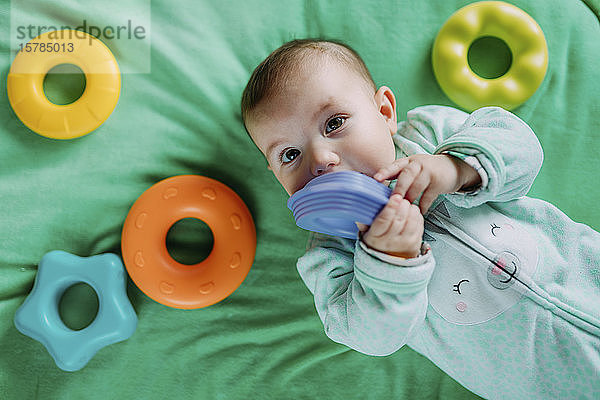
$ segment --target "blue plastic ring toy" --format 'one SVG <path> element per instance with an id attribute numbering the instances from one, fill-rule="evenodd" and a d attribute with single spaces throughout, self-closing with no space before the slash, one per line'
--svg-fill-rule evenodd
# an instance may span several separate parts
<path id="1" fill-rule="evenodd" d="M 319 176 L 310 181 L 305 187 L 295 193 L 288 199 L 287 206 L 293 213 L 297 226 L 306 230 L 353 239 L 357 239 L 358 229 L 354 221 L 369 225 L 387 202 L 393 190 L 365 174 L 354 171 L 340 171 Z"/>
<path id="2" fill-rule="evenodd" d="M 126 294 L 126 273 L 120 258 L 114 254 L 108 253 L 85 258 L 62 251 L 51 251 L 44 256 L 40 262 L 33 289 L 21 307 L 17 311 L 13 321 L 20 332 L 40 342 L 45 346 L 59 368 L 66 371 L 75 371 L 84 367 L 97 351 L 106 346 L 129 338 L 135 331 L 137 324 L 137 317 Z M 95 290 L 99 300 L 99 309 L 95 320 L 87 327 L 78 331 L 71 330 L 63 323 L 58 310 L 58 304 L 65 290 L 75 284 L 81 282 L 88 284 Z"/>

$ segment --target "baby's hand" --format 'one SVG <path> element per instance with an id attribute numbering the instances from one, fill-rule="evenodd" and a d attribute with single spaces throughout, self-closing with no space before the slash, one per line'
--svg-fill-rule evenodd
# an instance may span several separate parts
<path id="1" fill-rule="evenodd" d="M 396 194 L 390 197 L 387 204 L 376 217 L 370 227 L 362 224 L 357 224 L 363 233 L 362 238 L 363 242 L 369 247 L 374 249 L 392 255 L 408 258 L 419 256 L 424 228 L 424 221 L 419 208 L 400 196 Z"/>
<path id="2" fill-rule="evenodd" d="M 419 203 L 420 212 L 425 214 L 439 194 L 452 193 L 464 188 L 474 186 L 481 182 L 478 172 L 462 160 L 445 154 L 438 155 L 418 154 L 396 160 L 390 165 L 379 170 L 374 176 L 377 181 L 382 182 L 387 179 L 398 179 L 392 194 L 397 194 L 411 203 L 421 196 Z"/>

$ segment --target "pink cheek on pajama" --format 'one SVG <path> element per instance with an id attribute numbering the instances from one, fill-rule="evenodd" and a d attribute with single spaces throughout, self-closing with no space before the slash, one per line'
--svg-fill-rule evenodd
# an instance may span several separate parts
<path id="1" fill-rule="evenodd" d="M 502 271 L 501 267 L 502 268 L 506 267 L 506 263 L 504 259 L 501 258 L 496 261 L 497 264 L 498 265 L 493 267 L 491 272 L 492 272 L 493 275 L 500 275 Z"/>
<path id="2" fill-rule="evenodd" d="M 456 305 L 456 309 L 460 312 L 464 312 L 467 308 L 467 307 L 466 303 L 462 302 L 458 302 Z"/>

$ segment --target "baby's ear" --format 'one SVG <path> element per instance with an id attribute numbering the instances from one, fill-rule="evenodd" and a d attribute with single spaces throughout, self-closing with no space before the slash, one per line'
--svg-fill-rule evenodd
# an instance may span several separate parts
<path id="1" fill-rule="evenodd" d="M 384 118 L 390 130 L 391 135 L 395 134 L 397 130 L 396 102 L 395 97 L 392 91 L 389 87 L 385 86 L 381 86 L 375 94 L 375 101 L 380 113 Z"/>

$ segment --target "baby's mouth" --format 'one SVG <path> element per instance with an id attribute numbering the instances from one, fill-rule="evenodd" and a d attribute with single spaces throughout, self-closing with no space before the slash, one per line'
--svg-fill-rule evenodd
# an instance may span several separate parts
<path id="1" fill-rule="evenodd" d="M 307 185 L 314 179 L 318 177 L 314 177 L 305 183 L 300 187 L 299 187 L 290 194 L 290 196 L 301 190 Z M 356 170 L 352 170 L 354 171 L 371 178 L 374 179 L 373 176 L 367 173 L 360 171 Z M 379 183 L 383 184 L 388 187 L 392 181 L 390 180 L 383 180 L 385 181 Z M 342 171 L 343 170 L 338 170 L 336 171 L 331 171 L 319 176 L 322 176 L 328 174 Z"/>

